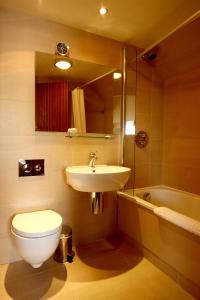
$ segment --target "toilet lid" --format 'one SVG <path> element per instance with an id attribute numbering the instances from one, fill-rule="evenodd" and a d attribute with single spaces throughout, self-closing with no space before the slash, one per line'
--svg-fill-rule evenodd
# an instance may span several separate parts
<path id="1" fill-rule="evenodd" d="M 51 210 L 44 210 L 42 211 L 38 211 L 27 213 L 16 214 L 12 221 L 12 229 L 16 234 L 21 236 L 24 237 L 30 237 L 34 238 L 39 237 L 50 235 L 56 233 L 59 229 L 62 223 L 62 217 L 57 213 Z"/>

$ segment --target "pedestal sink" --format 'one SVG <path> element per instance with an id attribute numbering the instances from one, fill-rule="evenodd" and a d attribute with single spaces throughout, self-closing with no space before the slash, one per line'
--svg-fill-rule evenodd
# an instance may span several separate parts
<path id="1" fill-rule="evenodd" d="M 131 170 L 130 168 L 119 166 L 97 165 L 93 168 L 88 166 L 73 166 L 65 168 L 67 179 L 67 183 L 76 190 L 84 192 L 100 192 L 115 191 L 123 188 L 128 180 Z"/>

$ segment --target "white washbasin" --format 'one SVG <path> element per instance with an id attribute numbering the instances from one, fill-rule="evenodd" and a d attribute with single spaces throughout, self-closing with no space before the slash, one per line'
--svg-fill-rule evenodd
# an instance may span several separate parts
<path id="1" fill-rule="evenodd" d="M 98 165 L 94 168 L 87 166 L 73 166 L 65 168 L 67 179 L 67 183 L 76 190 L 84 192 L 100 192 L 113 191 L 118 190 L 124 187 L 124 186 L 128 180 L 131 170 L 130 168 L 120 166 Z"/>

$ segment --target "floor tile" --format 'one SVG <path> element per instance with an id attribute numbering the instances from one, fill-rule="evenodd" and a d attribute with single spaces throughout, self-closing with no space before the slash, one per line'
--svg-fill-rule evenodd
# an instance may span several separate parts
<path id="1" fill-rule="evenodd" d="M 18 262 L 8 265 L 4 265 L 0 266 L 0 300 L 12 299 L 19 300 L 43 300 L 47 299 L 58 300 L 94 300 L 134 300 L 132 299 L 143 300 L 190 300 L 195 299 L 185 291 L 175 282 L 146 259 L 127 242 L 118 240 L 101 240 L 86 246 L 75 248 L 76 255 L 73 263 L 60 264 L 51 259 L 46 262 L 40 269 L 34 269 L 23 261 Z"/>

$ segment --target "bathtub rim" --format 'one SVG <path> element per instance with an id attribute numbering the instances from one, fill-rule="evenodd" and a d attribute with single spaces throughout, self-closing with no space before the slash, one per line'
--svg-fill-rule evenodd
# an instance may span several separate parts
<path id="1" fill-rule="evenodd" d="M 154 186 L 149 186 L 141 188 L 137 188 L 127 189 L 123 191 L 118 191 L 118 193 L 123 192 L 134 190 L 132 191 L 136 192 L 145 191 L 147 189 L 152 189 L 157 190 L 162 189 L 171 191 L 183 194 L 183 195 L 195 198 L 200 198 L 200 195 L 193 193 L 189 192 L 174 188 L 164 185 L 156 185 Z"/>
<path id="2" fill-rule="evenodd" d="M 148 189 L 163 189 L 168 190 L 182 194 L 184 194 L 191 197 L 200 199 L 199 195 L 186 192 L 166 186 L 162 185 L 158 186 L 154 186 L 136 189 L 128 189 L 124 191 L 118 191 L 117 194 L 118 195 L 127 199 L 139 206 L 149 210 L 155 215 L 160 218 L 181 228 L 199 237 L 200 237 L 200 221 L 197 220 L 193 218 L 187 216 L 181 213 L 175 211 L 165 206 L 157 206 L 144 200 L 141 198 L 135 195 L 134 194 L 139 191 L 144 191 Z M 164 209 L 169 212 L 171 216 L 169 217 L 165 214 L 159 213 Z M 126 191 L 133 191 L 132 195 L 127 193 Z"/>

